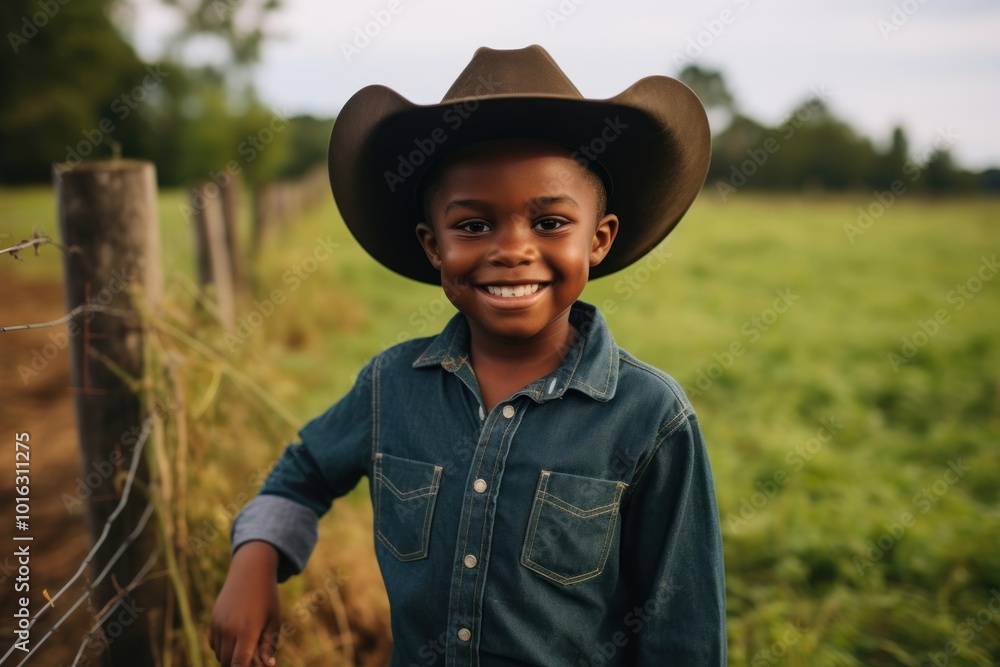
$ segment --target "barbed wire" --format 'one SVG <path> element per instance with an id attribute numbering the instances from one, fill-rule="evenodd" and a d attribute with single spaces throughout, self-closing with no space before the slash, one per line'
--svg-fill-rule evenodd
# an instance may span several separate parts
<path id="1" fill-rule="evenodd" d="M 121 605 L 124 600 L 125 596 L 141 584 L 144 578 L 152 568 L 157 559 L 158 555 L 154 553 L 150 557 L 134 578 L 122 590 L 115 598 L 106 605 L 106 609 L 99 616 L 96 622 L 84 636 L 79 649 L 70 667 L 77 667 L 89 640 L 98 630 L 116 609 Z M 153 509 L 151 504 L 148 509 Z"/>
<path id="2" fill-rule="evenodd" d="M 150 419 L 145 421 L 133 451 L 133 457 L 119 503 L 104 524 L 102 532 L 72 578 L 33 615 L 26 629 L 30 630 L 49 608 L 55 608 L 55 603 L 85 572 L 109 534 L 111 525 L 123 510 L 128 500 L 142 456 L 142 452 L 148 439 L 152 427 Z M 141 532 L 152 513 L 153 505 L 150 501 L 135 530 L 130 534 L 108 562 L 98 577 L 91 582 L 82 596 L 59 620 L 53 628 L 38 642 L 18 666 L 22 665 L 61 624 L 90 594 L 108 573 L 127 548 Z M 4 664 L 16 648 L 15 642 L 0 659 L 0 665 Z"/>
<path id="3" fill-rule="evenodd" d="M 55 242 L 47 235 L 39 235 L 36 233 L 31 240 L 23 240 L 19 243 L 11 247 L 0 249 L 0 255 L 10 253 L 14 259 L 19 259 L 18 254 L 21 250 L 34 246 L 36 255 L 38 252 L 38 246 Z"/>
<path id="4" fill-rule="evenodd" d="M 0 333 L 23 330 L 53 327 L 67 322 L 77 315 L 81 313 L 90 311 L 95 312 L 100 312 L 119 317 L 134 317 L 135 313 L 126 309 L 112 308 L 105 306 L 93 304 L 81 304 L 63 316 L 51 321 L 33 324 L 26 324 L 6 326 L 0 326 Z"/>

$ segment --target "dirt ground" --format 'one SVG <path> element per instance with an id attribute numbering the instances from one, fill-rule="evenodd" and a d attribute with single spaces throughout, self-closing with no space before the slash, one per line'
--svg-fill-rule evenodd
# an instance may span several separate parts
<path id="1" fill-rule="evenodd" d="M 78 508 L 71 512 L 61 499 L 64 493 L 73 496 L 76 482 L 81 473 L 72 396 L 70 391 L 69 350 L 57 344 L 65 326 L 44 329 L 0 333 L 0 452 L 0 648 L 1 658 L 16 641 L 14 619 L 18 598 L 28 595 L 32 614 L 46 603 L 43 591 L 52 596 L 74 575 L 90 545 L 86 518 Z M 71 664 L 85 634 L 92 623 L 92 611 L 85 602 L 69 616 L 53 635 L 41 643 L 48 630 L 81 596 L 83 589 L 82 581 L 62 595 L 31 630 L 29 646 L 42 645 L 24 664 L 54 667 Z M 48 321 L 66 313 L 61 283 L 19 283 L 15 267 L 0 269 L 0 326 Z M 28 532 L 15 528 L 15 436 L 23 431 L 30 435 L 30 516 Z M 30 557 L 29 592 L 18 592 L 18 565 L 15 549 L 28 544 Z M 3 665 L 19 665 L 26 654 L 16 649 Z M 14 535 L 33 537 L 30 542 L 15 542 Z"/>

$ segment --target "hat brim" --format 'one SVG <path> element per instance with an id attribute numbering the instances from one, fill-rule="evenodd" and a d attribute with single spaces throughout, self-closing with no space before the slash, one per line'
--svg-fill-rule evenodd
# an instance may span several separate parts
<path id="1" fill-rule="evenodd" d="M 619 216 L 619 232 L 603 263 L 591 268 L 591 279 L 619 271 L 648 253 L 670 233 L 693 202 L 704 182 L 710 158 L 710 131 L 704 108 L 693 92 L 680 81 L 659 75 L 642 79 L 617 96 L 602 101 L 557 96 L 517 95 L 459 99 L 436 105 L 415 105 L 385 86 L 367 86 L 349 100 L 334 124 L 329 149 L 329 174 L 335 201 L 349 230 L 368 253 L 391 270 L 421 282 L 440 285 L 440 273 L 430 265 L 414 231 L 423 216 L 417 189 L 423 174 L 433 164 L 464 147 L 478 142 L 509 138 L 536 138 L 560 143 L 574 150 L 582 165 L 596 159 L 613 181 L 606 210 Z"/>

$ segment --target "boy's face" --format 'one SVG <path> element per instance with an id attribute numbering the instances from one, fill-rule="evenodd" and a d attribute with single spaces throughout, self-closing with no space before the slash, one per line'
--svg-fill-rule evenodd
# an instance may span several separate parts
<path id="1" fill-rule="evenodd" d="M 417 234 L 432 264 L 441 271 L 442 286 L 450 300 L 469 320 L 474 331 L 514 342 L 557 333 L 567 326 L 569 309 L 587 284 L 590 267 L 597 265 L 607 254 L 618 228 L 617 217 L 598 210 L 599 203 L 593 176 L 569 156 L 569 151 L 543 141 L 512 140 L 491 142 L 467 148 L 450 158 L 436 180 L 425 207 L 431 221 L 418 224 Z"/>

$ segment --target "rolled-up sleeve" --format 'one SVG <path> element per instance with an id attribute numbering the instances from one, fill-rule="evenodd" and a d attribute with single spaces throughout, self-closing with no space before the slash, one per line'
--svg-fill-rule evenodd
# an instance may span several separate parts
<path id="1" fill-rule="evenodd" d="M 246 505 L 234 522 L 231 539 L 233 552 L 245 543 L 253 541 L 264 541 L 275 547 L 279 551 L 278 581 L 284 581 L 291 575 L 302 571 L 317 541 L 317 515 L 310 509 L 298 503 L 279 496 L 269 495 L 259 495 Z"/>

